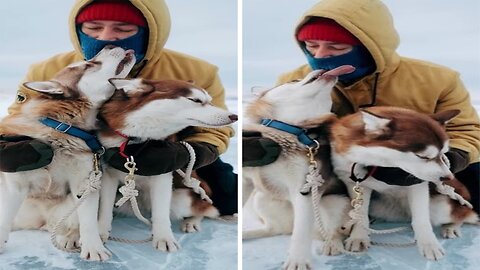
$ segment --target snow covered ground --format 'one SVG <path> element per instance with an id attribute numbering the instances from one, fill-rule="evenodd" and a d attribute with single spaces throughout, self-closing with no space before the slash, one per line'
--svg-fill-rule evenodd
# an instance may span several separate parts
<path id="1" fill-rule="evenodd" d="M 215 270 L 236 269 L 237 261 L 237 243 L 236 239 L 237 229 L 237 224 L 224 221 L 205 220 L 201 231 L 194 234 L 186 234 L 180 231 L 178 221 L 173 224 L 174 235 L 182 247 L 180 251 L 169 254 L 155 251 L 150 243 L 140 244 L 128 244 L 111 241 L 107 242 L 106 247 L 113 253 L 113 257 L 105 262 L 89 262 L 81 260 L 78 253 L 67 253 L 56 249 L 50 242 L 50 237 L 48 233 L 39 231 L 19 231 L 11 233 L 6 252 L 0 256 L 0 269 L 6 270 L 29 269 L 27 270 L 53 269 L 57 270 L 64 269 L 112 270 L 153 269 L 210 269 Z M 143 239 L 148 238 L 148 230 L 144 224 L 132 218 L 115 218 L 112 235 L 132 239 Z"/>
<path id="2" fill-rule="evenodd" d="M 420 254 L 416 246 L 401 247 L 394 247 L 372 246 L 366 253 L 356 256 L 350 255 L 328 256 L 317 254 L 316 250 L 321 250 L 323 242 L 314 239 L 312 250 L 313 258 L 312 264 L 314 269 L 329 270 L 346 270 L 357 269 L 380 270 L 434 270 L 478 270 L 480 265 L 480 257 L 478 256 L 480 248 L 480 230 L 478 225 L 464 225 L 462 229 L 463 237 L 455 239 L 444 239 L 439 235 L 440 227 L 434 229 L 440 243 L 445 250 L 447 255 L 438 261 L 428 261 Z M 244 270 L 267 270 L 280 269 L 287 256 L 291 236 L 283 235 L 268 238 L 249 240 L 244 240 L 242 244 L 242 262 Z M 411 243 L 413 239 L 413 230 L 385 235 L 372 235 L 372 241 L 383 243 Z M 258 228 L 261 224 L 247 212 L 243 212 L 243 228 Z M 395 223 L 374 223 L 371 228 L 382 229 L 410 226 L 409 224 Z"/>

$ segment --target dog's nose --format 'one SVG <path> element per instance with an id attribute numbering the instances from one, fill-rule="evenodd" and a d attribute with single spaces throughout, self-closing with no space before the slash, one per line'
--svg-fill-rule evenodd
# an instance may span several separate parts
<path id="1" fill-rule="evenodd" d="M 453 180 L 454 178 L 453 174 L 450 175 L 441 177 L 440 176 L 440 181 L 446 181 Z"/>
<path id="2" fill-rule="evenodd" d="M 232 114 L 228 116 L 230 120 L 235 121 L 239 120 L 238 119 L 238 115 L 234 114 Z"/>

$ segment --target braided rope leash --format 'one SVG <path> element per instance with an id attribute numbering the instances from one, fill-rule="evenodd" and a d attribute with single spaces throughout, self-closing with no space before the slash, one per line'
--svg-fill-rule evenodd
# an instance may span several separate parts
<path id="1" fill-rule="evenodd" d="M 329 236 L 322 221 L 320 210 L 320 202 L 322 195 L 320 192 L 319 188 L 323 185 L 325 181 L 321 175 L 317 162 L 314 158 L 319 149 L 320 145 L 315 139 L 316 146 L 312 147 L 308 147 L 308 151 L 307 156 L 309 159 L 309 170 L 306 176 L 306 182 L 300 190 L 301 194 L 306 195 L 311 192 L 312 196 L 312 200 L 315 223 L 321 235 L 324 240 L 324 246 L 326 246 L 333 241 L 331 236 Z M 341 253 L 356 255 L 361 254 L 358 252 L 352 252 L 345 250 L 342 245 L 338 251 Z"/>
<path id="2" fill-rule="evenodd" d="M 315 160 L 315 156 L 317 153 L 320 146 L 319 142 L 316 140 L 313 141 L 317 144 L 313 147 L 308 147 L 308 151 L 306 155 L 309 160 L 309 165 L 308 172 L 306 176 L 306 181 L 300 191 L 301 194 L 306 195 L 312 192 L 312 201 L 315 221 L 321 235 L 326 241 L 331 241 L 326 231 L 321 218 L 320 207 L 319 202 L 320 204 L 321 195 L 319 189 L 325 182 L 321 175 L 318 165 L 317 161 Z"/>
<path id="3" fill-rule="evenodd" d="M 56 223 L 53 229 L 50 239 L 52 243 L 57 249 L 68 252 L 73 252 L 77 253 L 81 251 L 80 248 L 68 249 L 64 246 L 60 246 L 56 239 L 57 234 L 61 227 L 63 227 L 67 220 L 78 208 L 85 200 L 90 193 L 100 190 L 101 186 L 101 180 L 102 173 L 100 169 L 99 160 L 101 154 L 97 153 L 94 153 L 93 158 L 93 169 L 90 173 L 89 177 L 89 181 L 87 182 L 85 187 L 81 190 L 77 196 L 79 199 L 73 208 Z"/>
<path id="4" fill-rule="evenodd" d="M 120 188 L 119 190 L 123 197 L 116 202 L 115 206 L 119 207 L 130 200 L 132 209 L 136 217 L 148 226 L 151 226 L 151 222 L 142 215 L 136 199 L 139 193 L 135 188 L 135 175 L 134 173 L 137 169 L 133 156 L 130 156 L 124 165 L 129 172 L 125 179 L 125 185 Z M 184 185 L 194 190 L 198 194 L 200 194 L 201 198 L 207 201 L 211 204 L 212 202 L 206 193 L 204 189 L 200 187 L 200 181 L 190 176 L 192 172 L 196 157 L 193 147 L 188 143 L 181 141 L 181 143 L 188 149 L 190 156 L 190 160 L 187 166 L 186 173 L 180 170 L 176 171 L 184 178 L 183 181 Z M 144 243 L 152 241 L 153 237 L 151 235 L 148 239 L 140 240 L 133 240 L 110 236 L 109 239 L 114 241 L 126 243 Z"/>
<path id="5" fill-rule="evenodd" d="M 200 185 L 201 182 L 197 179 L 193 177 L 191 177 L 196 157 L 195 151 L 194 150 L 192 146 L 186 142 L 182 141 L 180 141 L 187 149 L 190 155 L 190 160 L 185 171 L 185 173 L 181 170 L 179 169 L 175 171 L 184 178 L 182 182 L 186 187 L 190 188 L 196 193 L 200 195 L 201 199 L 206 201 L 211 204 L 213 203 L 212 201 L 206 193 L 205 191 Z"/>
<path id="6" fill-rule="evenodd" d="M 462 205 L 464 205 L 472 209 L 473 207 L 470 202 L 469 202 L 463 198 L 460 194 L 456 193 L 454 188 L 451 186 L 449 186 L 440 181 L 433 182 L 436 186 L 436 190 L 441 194 L 449 196 L 451 199 L 456 200 Z M 450 168 L 450 162 L 448 158 L 444 153 L 441 157 L 442 161 L 445 163 L 448 168 Z"/>
<path id="7" fill-rule="evenodd" d="M 312 192 L 312 201 L 314 213 L 314 217 L 318 228 L 322 237 L 327 240 L 329 238 L 321 219 L 320 208 L 319 202 L 321 198 L 321 196 L 319 192 L 319 188 L 324 184 L 324 180 L 321 176 L 318 168 L 318 164 L 314 157 L 318 151 L 319 147 L 319 143 L 315 139 L 316 145 L 315 147 L 308 147 L 307 157 L 309 158 L 309 165 L 308 172 L 306 176 L 306 182 L 300 190 L 301 195 L 306 195 Z"/>
<path id="8" fill-rule="evenodd" d="M 454 188 L 451 186 L 449 186 L 439 181 L 438 182 L 434 182 L 434 183 L 436 186 L 436 190 L 441 194 L 449 196 L 451 199 L 456 200 L 462 205 L 469 207 L 471 210 L 473 207 L 470 202 L 469 202 L 463 198 L 460 194 L 456 193 Z"/>
<path id="9" fill-rule="evenodd" d="M 357 181 L 356 184 L 353 188 L 354 193 L 355 191 L 356 197 L 351 201 L 352 209 L 348 214 L 351 220 L 346 223 L 343 227 L 351 228 L 357 224 L 361 226 L 371 234 L 389 234 L 404 231 L 409 229 L 409 227 L 400 227 L 389 229 L 377 230 L 370 228 L 369 224 L 365 224 L 364 219 L 366 215 L 362 210 L 363 201 L 362 197 L 363 193 L 363 189 Z M 387 243 L 371 241 L 372 245 L 384 246 L 389 247 L 405 247 L 414 246 L 416 243 L 415 239 L 413 242 L 403 243 Z"/>
<path id="10" fill-rule="evenodd" d="M 125 177 L 124 181 L 125 183 L 119 190 L 122 196 L 115 204 L 116 208 L 122 206 L 125 202 L 130 201 L 132 210 L 137 218 L 145 224 L 150 227 L 152 223 L 146 218 L 142 215 L 138 205 L 138 202 L 136 198 L 139 194 L 138 190 L 136 190 L 135 176 L 134 172 L 137 170 L 135 162 L 133 156 L 130 156 L 125 163 L 124 166 L 129 172 Z M 147 243 L 153 240 L 153 235 L 145 239 L 135 240 L 112 236 L 109 236 L 109 240 L 125 243 Z"/>
<path id="11" fill-rule="evenodd" d="M 131 203 L 132 209 L 136 217 L 141 221 L 150 227 L 151 222 L 142 215 L 140 210 L 138 206 L 138 202 L 136 198 L 139 193 L 136 189 L 135 176 L 135 171 L 138 170 L 135 162 L 133 156 L 130 156 L 125 163 L 124 166 L 129 172 L 125 177 L 124 181 L 125 183 L 119 190 L 123 197 L 118 200 L 115 204 L 116 208 L 122 206 L 125 202 L 130 201 Z"/>

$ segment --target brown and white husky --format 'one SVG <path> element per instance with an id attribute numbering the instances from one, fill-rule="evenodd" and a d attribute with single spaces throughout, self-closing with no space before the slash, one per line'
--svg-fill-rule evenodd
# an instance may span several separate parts
<path id="1" fill-rule="evenodd" d="M 370 174 L 365 166 L 397 167 L 425 181 L 411 186 L 389 185 L 370 176 L 359 183 L 363 190 L 363 201 L 362 210 L 364 214 L 363 224 L 368 224 L 368 214 L 391 221 L 410 220 L 413 228 L 420 253 L 428 259 L 436 260 L 444 256 L 444 251 L 433 233 L 432 225 L 443 225 L 443 236 L 449 238 L 458 237 L 460 225 L 465 222 L 475 223 L 479 220 L 477 214 L 466 206 L 461 205 L 447 196 L 429 192 L 429 183 L 442 181 L 446 184 L 455 187 L 456 192 L 468 198 L 468 191 L 450 172 L 445 155 L 449 148 L 448 137 L 443 125 L 458 114 L 458 110 L 440 112 L 430 116 L 407 109 L 391 107 L 372 107 L 340 119 L 331 126 L 332 163 L 336 174 L 347 186 L 351 197 L 355 197 L 352 187 L 356 184 L 350 177 L 352 173 L 360 178 Z M 370 243 L 368 232 L 363 226 L 354 226 L 346 243 L 347 250 L 356 251 L 369 247 Z M 369 200 L 373 189 L 380 194 L 375 200 Z"/>
<path id="2" fill-rule="evenodd" d="M 199 88 L 188 82 L 173 80 L 155 81 L 140 79 L 127 80 L 113 79 L 112 83 L 117 89 L 114 95 L 101 109 L 101 117 L 106 123 L 108 127 L 99 133 L 102 144 L 107 148 L 120 146 L 125 140 L 119 133 L 136 139 L 136 142 L 144 142 L 149 139 L 156 140 L 165 140 L 170 136 L 190 126 L 214 128 L 232 124 L 237 120 L 237 115 L 215 106 L 210 103 L 212 99 L 204 89 Z M 172 252 L 178 250 L 179 246 L 171 230 L 170 214 L 172 194 L 172 172 L 155 176 L 135 176 L 141 196 L 148 196 L 151 210 L 153 245 L 157 250 Z M 112 213 L 118 183 L 124 180 L 126 174 L 115 169 L 106 167 L 102 182 L 101 203 L 99 219 L 100 231 L 103 239 L 107 239 L 111 229 Z M 186 220 L 185 230 L 190 232 L 193 226 L 188 222 L 199 222 L 203 216 L 218 216 L 218 210 L 213 206 L 208 204 L 201 207 L 192 203 L 206 203 L 191 198 L 190 192 L 181 193 L 172 201 L 182 205 L 172 205 L 174 209 L 181 208 L 183 213 L 176 212 L 184 217 L 194 217 L 194 220 Z"/>
<path id="3" fill-rule="evenodd" d="M 2 120 L 0 127 L 3 134 L 21 134 L 40 140 L 51 145 L 54 151 L 54 157 L 52 161 L 47 167 L 24 172 L 6 173 L 0 173 L 0 253 L 4 250 L 14 218 L 22 203 L 28 196 L 65 198 L 70 191 L 72 195 L 72 200 L 77 200 L 76 196 L 88 181 L 90 173 L 93 169 L 93 155 L 90 148 L 83 139 L 66 134 L 67 130 L 77 128 L 87 131 L 91 131 L 97 129 L 97 114 L 100 107 L 114 93 L 114 88 L 108 80 L 115 77 L 123 78 L 129 73 L 135 62 L 134 51 L 108 46 L 91 60 L 75 63 L 63 69 L 50 81 L 38 82 L 26 82 L 24 86 L 39 93 L 24 104 L 18 114 L 9 115 Z M 107 260 L 112 254 L 104 247 L 99 235 L 97 220 L 99 197 L 99 192 L 91 192 L 78 209 L 79 230 L 81 241 L 81 258 L 89 260 Z M 36 214 L 36 208 L 25 207 L 24 212 L 17 218 L 15 228 L 24 228 L 35 224 L 39 230 L 46 222 L 41 215 Z M 39 121 L 48 118 L 65 123 L 53 128 L 45 125 Z M 67 243 L 58 243 L 63 246 Z"/>
<path id="4" fill-rule="evenodd" d="M 319 70 L 311 72 L 304 79 L 284 84 L 263 92 L 246 108 L 246 116 L 250 122 L 244 125 L 244 130 L 261 132 L 263 136 L 274 140 L 282 146 L 282 151 L 276 162 L 260 167 L 243 167 L 244 187 L 253 184 L 253 190 L 245 207 L 245 212 L 249 210 L 263 222 L 263 228 L 243 231 L 243 239 L 247 239 L 292 233 L 288 257 L 284 265 L 285 269 L 309 269 L 311 257 L 311 248 L 314 226 L 314 222 L 311 196 L 302 195 L 300 192 L 306 180 L 306 176 L 309 171 L 309 161 L 307 147 L 296 135 L 269 127 L 273 123 L 283 122 L 294 126 L 300 136 L 308 136 L 328 145 L 322 145 L 315 159 L 324 159 L 318 162 L 320 167 L 321 176 L 325 181 L 323 189 L 342 182 L 331 179 L 329 157 L 328 143 L 325 143 L 326 133 L 318 134 L 318 127 L 329 121 L 332 102 L 330 95 L 339 75 L 351 72 L 355 69 L 351 66 L 343 66 L 329 71 Z M 342 216 L 326 224 L 328 235 L 332 239 L 324 249 L 325 254 L 334 254 L 343 248 L 341 235 L 336 232 L 344 221 Z M 348 198 L 339 196 L 324 196 L 321 201 L 322 211 L 326 216 L 332 208 L 348 210 Z M 264 119 L 271 119 L 264 121 L 265 125 L 259 124 Z M 250 204 L 253 209 L 247 209 Z M 243 192 L 248 193 L 247 188 Z"/>

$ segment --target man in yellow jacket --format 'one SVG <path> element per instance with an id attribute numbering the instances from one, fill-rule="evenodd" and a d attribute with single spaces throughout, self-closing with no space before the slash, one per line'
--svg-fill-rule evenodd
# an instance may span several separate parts
<path id="1" fill-rule="evenodd" d="M 165 79 L 192 80 L 200 87 L 204 88 L 212 97 L 212 104 L 226 109 L 224 90 L 218 75 L 217 67 L 199 59 L 164 48 L 170 29 L 170 15 L 164 0 L 140 0 L 122 1 L 102 0 L 98 1 L 86 0 L 76 0 L 69 17 L 70 38 L 74 47 L 74 51 L 61 54 L 31 66 L 24 81 L 38 81 L 49 80 L 60 70 L 72 63 L 94 57 L 107 43 L 135 51 L 137 62 L 128 77 L 139 77 L 147 79 L 161 80 Z M 198 168 L 213 163 L 214 168 L 200 169 L 199 174 L 214 174 L 218 177 L 227 177 L 230 183 L 221 183 L 221 179 L 217 179 L 220 183 L 209 183 L 214 185 L 213 189 L 225 191 L 225 187 L 218 186 L 226 184 L 230 190 L 229 198 L 218 198 L 222 202 L 217 206 L 223 214 L 231 214 L 236 211 L 236 181 L 231 166 L 218 160 L 218 156 L 226 151 L 230 139 L 233 135 L 233 129 L 228 127 L 218 129 L 194 128 L 181 133 L 181 139 L 188 141 L 194 148 L 197 160 L 194 167 Z M 178 142 L 153 141 L 140 145 L 128 145 L 126 153 L 136 154 L 135 159 L 138 165 L 138 175 L 154 175 L 169 172 L 186 166 L 189 160 L 188 150 Z M 53 153 L 49 146 L 38 141 L 23 137 L 12 137 L 0 131 L 0 171 L 11 172 L 34 169 L 48 165 L 53 157 Z M 17 100 L 9 109 L 9 113 L 14 114 L 37 93 L 21 86 L 17 94 Z M 105 159 L 110 165 L 120 170 L 124 170 L 124 158 L 120 156 L 117 148 L 106 150 Z"/>
<path id="2" fill-rule="evenodd" d="M 295 30 L 295 37 L 299 46 L 307 58 L 309 63 L 279 77 L 279 84 L 302 78 L 313 69 L 330 69 L 346 64 L 356 66 L 355 72 L 341 76 L 332 93 L 333 104 L 332 111 L 340 117 L 370 106 L 397 106 L 411 109 L 424 113 L 433 113 L 454 109 L 460 109 L 461 113 L 447 124 L 447 129 L 450 139 L 450 150 L 447 154 L 451 164 L 451 170 L 468 188 L 472 194 L 472 200 L 476 210 L 480 211 L 479 186 L 480 179 L 479 164 L 480 136 L 480 123 L 477 113 L 471 103 L 468 92 L 459 77 L 458 73 L 446 67 L 423 61 L 399 56 L 396 51 L 399 44 L 399 37 L 394 27 L 392 17 L 386 6 L 380 0 L 323 0 L 315 5 L 303 15 Z M 269 140 L 248 132 L 243 141 L 244 166 L 261 166 L 274 161 L 279 153 L 278 146 Z M 386 169 L 381 172 L 387 178 L 405 178 L 407 174 L 399 169 Z"/>

